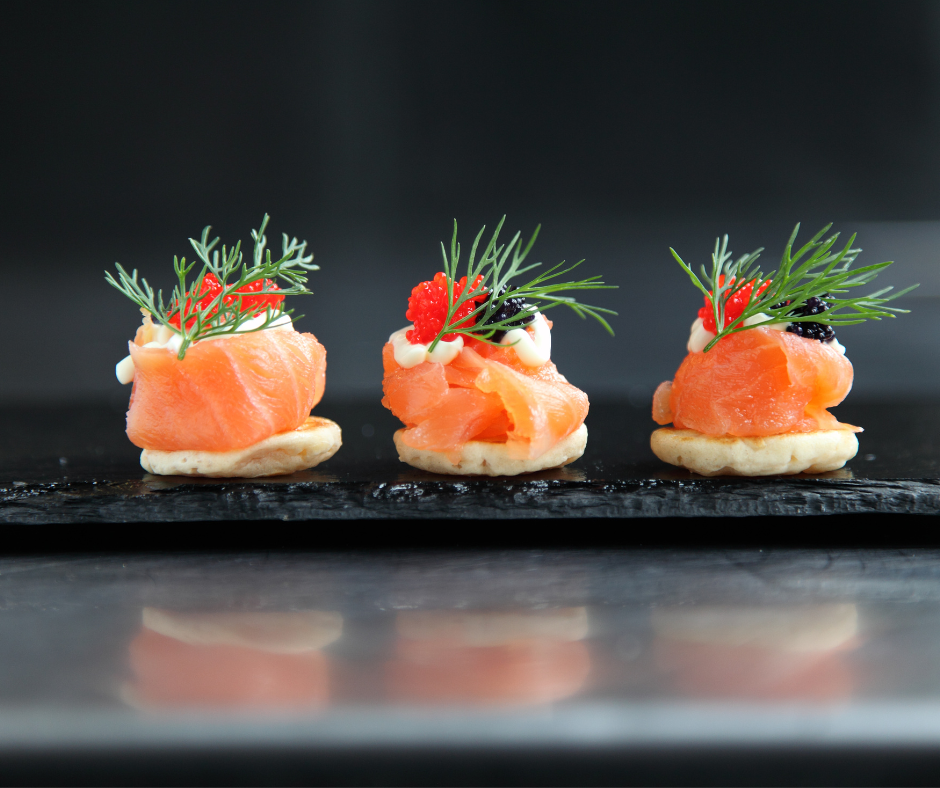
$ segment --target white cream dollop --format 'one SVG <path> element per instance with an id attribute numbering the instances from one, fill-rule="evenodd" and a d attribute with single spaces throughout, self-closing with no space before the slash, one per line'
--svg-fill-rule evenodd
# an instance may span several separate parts
<path id="1" fill-rule="evenodd" d="M 182 341 L 181 335 L 161 323 L 156 329 L 155 338 L 142 346 L 146 348 L 164 349 L 174 354 L 178 354 Z M 135 369 L 132 356 L 128 355 L 115 365 L 115 373 L 118 380 L 123 386 L 134 381 Z M 231 338 L 240 336 L 246 331 L 250 331 L 258 328 L 264 324 L 266 317 L 262 314 L 244 321 L 239 326 L 240 330 L 236 333 L 225 334 L 200 340 L 202 342 Z M 281 315 L 272 322 L 265 330 L 295 330 L 289 315 Z"/>
<path id="2" fill-rule="evenodd" d="M 132 357 L 129 355 L 116 364 L 115 368 L 115 372 L 118 382 L 124 385 L 134 382 L 135 368 Z"/>
<path id="3" fill-rule="evenodd" d="M 687 345 L 687 352 L 702 352 L 707 345 L 716 335 L 704 328 L 703 318 L 697 318 L 693 323 L 690 330 L 690 335 Z M 772 318 L 764 313 L 758 313 L 742 321 L 744 326 L 749 326 L 757 324 Z M 824 343 L 845 356 L 846 350 L 837 339 L 833 338 Z M 784 322 L 769 323 L 761 327 L 779 331 L 786 331 L 788 323 Z"/>
<path id="4" fill-rule="evenodd" d="M 415 327 L 410 325 L 395 332 L 388 339 L 393 346 L 395 362 L 403 368 L 412 368 L 426 361 L 439 362 L 446 365 L 452 362 L 460 353 L 464 346 L 463 336 L 459 335 L 452 341 L 440 340 L 433 351 L 429 352 L 430 344 L 410 343 L 407 338 L 407 333 Z M 537 367 L 547 362 L 551 355 L 551 332 L 546 320 L 541 313 L 536 313 L 533 320 L 529 325 L 532 329 L 531 333 L 525 328 L 515 328 L 507 331 L 500 343 L 512 347 L 520 360 L 525 366 Z"/>
<path id="5" fill-rule="evenodd" d="M 700 316 L 692 324 L 690 330 L 690 336 L 687 345 L 687 351 L 691 353 L 696 352 L 702 352 L 709 342 L 717 335 L 705 329 L 703 324 L 703 320 Z"/>
<path id="6" fill-rule="evenodd" d="M 514 328 L 506 332 L 500 344 L 512 346 L 523 365 L 531 367 L 537 367 L 546 363 L 551 358 L 551 331 L 544 316 L 538 311 L 529 325 L 532 329 L 531 333 L 525 328 Z"/>
<path id="7" fill-rule="evenodd" d="M 744 326 L 751 326 L 772 319 L 771 316 L 764 313 L 758 313 L 742 321 Z M 764 325 L 763 328 L 780 331 L 785 331 L 789 323 L 785 322 L 778 322 Z"/>
<path id="8" fill-rule="evenodd" d="M 435 361 L 446 365 L 452 362 L 462 351 L 464 344 L 462 336 L 458 335 L 453 341 L 440 340 L 432 352 L 428 350 L 431 344 L 409 343 L 406 334 L 415 327 L 410 325 L 391 334 L 388 341 L 393 345 L 395 362 L 403 368 L 412 368 L 426 361 Z"/>
<path id="9" fill-rule="evenodd" d="M 240 324 L 238 333 L 232 333 L 224 334 L 200 340 L 201 342 L 235 338 L 240 336 L 246 332 L 251 332 L 259 328 L 264 324 L 266 317 L 264 313 L 244 321 Z M 284 314 L 274 319 L 268 327 L 262 330 L 285 330 L 294 331 L 292 321 L 289 315 Z M 181 342 L 180 335 L 176 334 L 178 344 Z"/>

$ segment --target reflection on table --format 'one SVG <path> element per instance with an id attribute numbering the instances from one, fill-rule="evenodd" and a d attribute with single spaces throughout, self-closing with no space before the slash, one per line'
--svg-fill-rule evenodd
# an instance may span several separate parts
<path id="1" fill-rule="evenodd" d="M 52 736 L 69 747 L 120 742 L 195 747 L 238 741 L 359 743 L 384 747 L 525 742 L 606 742 L 610 745 L 729 742 L 785 744 L 814 739 L 816 730 L 835 731 L 845 742 L 877 741 L 887 722 L 927 737 L 940 699 L 936 654 L 940 651 L 940 552 L 755 550 L 653 550 L 289 553 L 31 557 L 0 561 L 0 743 Z"/>
<path id="2" fill-rule="evenodd" d="M 684 695 L 696 698 L 751 700 L 832 701 L 849 699 L 853 690 L 852 669 L 844 657 L 858 645 L 858 613 L 855 604 L 822 604 L 806 606 L 697 606 L 656 608 L 650 616 L 654 638 L 652 651 L 656 670 L 665 677 L 668 686 Z"/>
<path id="3" fill-rule="evenodd" d="M 583 640 L 588 635 L 588 619 L 586 607 L 550 610 L 501 612 L 473 611 L 410 611 L 397 613 L 395 652 L 384 668 L 388 698 L 396 702 L 451 704 L 457 703 L 518 705 L 550 702 L 573 696 L 584 686 L 591 669 L 590 653 Z"/>
<path id="4" fill-rule="evenodd" d="M 330 698 L 330 660 L 321 649 L 341 638 L 343 621 L 340 614 L 320 611 L 183 613 L 147 607 L 143 610 L 141 630 L 128 647 L 134 679 L 125 685 L 122 695 L 133 705 L 143 708 L 178 707 L 267 707 L 311 710 L 326 707 Z"/>

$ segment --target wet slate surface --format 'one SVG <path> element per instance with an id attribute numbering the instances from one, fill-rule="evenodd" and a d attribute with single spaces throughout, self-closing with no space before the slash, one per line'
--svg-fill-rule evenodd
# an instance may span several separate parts
<path id="1" fill-rule="evenodd" d="M 378 519 L 473 519 L 727 517 L 885 513 L 940 514 L 940 404 L 919 402 L 848 403 L 839 408 L 839 418 L 865 427 L 858 457 L 843 470 L 821 475 L 755 479 L 703 478 L 662 464 L 649 452 L 648 439 L 653 426 L 646 408 L 623 401 L 593 404 L 588 420 L 590 439 L 585 457 L 565 469 L 512 478 L 491 479 L 442 477 L 415 470 L 399 462 L 390 437 L 398 423 L 376 403 L 325 403 L 315 412 L 336 420 L 344 430 L 344 446 L 334 458 L 312 471 L 264 481 L 196 480 L 148 475 L 139 468 L 137 451 L 123 434 L 123 406 L 100 403 L 62 407 L 21 407 L 0 409 L 0 522 L 12 524 L 267 520 L 294 521 Z"/>

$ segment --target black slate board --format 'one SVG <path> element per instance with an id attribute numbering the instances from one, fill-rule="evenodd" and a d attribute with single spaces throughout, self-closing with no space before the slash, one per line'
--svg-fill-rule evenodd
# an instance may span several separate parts
<path id="1" fill-rule="evenodd" d="M 586 455 L 568 468 L 518 477 L 491 479 L 437 476 L 412 469 L 398 461 L 391 438 L 398 422 L 377 403 L 323 403 L 315 413 L 334 419 L 343 427 L 344 446 L 334 458 L 312 471 L 260 481 L 194 479 L 150 476 L 139 468 L 137 451 L 123 433 L 123 405 L 90 404 L 65 407 L 21 407 L 0 409 L 0 522 L 14 524 L 224 521 L 241 520 L 471 519 L 725 517 L 875 513 L 940 514 L 940 406 L 921 402 L 849 403 L 838 408 L 841 420 L 865 426 L 859 455 L 842 470 L 826 474 L 753 479 L 701 477 L 660 463 L 648 448 L 649 433 L 654 429 L 646 404 L 634 406 L 624 401 L 595 403 L 587 420 L 590 436 Z"/>

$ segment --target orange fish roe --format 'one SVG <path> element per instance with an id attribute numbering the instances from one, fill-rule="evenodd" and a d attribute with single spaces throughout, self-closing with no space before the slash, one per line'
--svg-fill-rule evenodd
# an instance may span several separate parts
<path id="1" fill-rule="evenodd" d="M 725 327 L 733 323 L 743 312 L 750 300 L 753 287 L 753 282 L 747 284 L 731 296 L 727 301 L 725 307 Z M 712 333 L 717 333 L 712 300 L 705 296 L 705 306 L 699 309 L 698 315 L 703 321 L 703 328 Z M 769 279 L 762 284 L 758 291 L 759 296 L 770 283 Z M 719 286 L 724 286 L 724 278 L 723 274 L 719 278 Z M 728 285 L 734 285 L 733 277 Z"/>
<path id="2" fill-rule="evenodd" d="M 447 317 L 448 306 L 447 297 L 447 278 L 443 272 L 438 272 L 432 281 L 422 282 L 413 288 L 405 318 L 414 324 L 414 329 L 409 330 L 406 337 L 411 344 L 426 344 L 432 342 L 441 330 Z M 482 295 L 461 305 L 455 316 L 457 327 L 463 328 L 473 326 L 474 320 L 465 320 L 485 296 Z M 453 302 L 457 301 L 467 284 L 467 277 L 462 277 L 453 287 Z M 451 341 L 458 335 L 449 333 L 442 338 L 446 341 Z M 478 275 L 472 289 L 478 287 L 483 277 Z"/>
<path id="3" fill-rule="evenodd" d="M 224 297 L 223 301 L 227 306 L 241 300 L 241 311 L 251 313 L 253 316 L 266 311 L 269 306 L 272 310 L 277 310 L 284 299 L 283 295 L 268 293 L 263 295 L 247 296 L 242 297 L 231 295 Z M 212 272 L 207 272 L 203 279 L 199 293 L 202 297 L 197 300 L 194 307 L 192 297 L 187 298 L 185 302 L 185 310 L 188 315 L 196 311 L 205 312 L 214 299 L 217 298 L 222 289 L 222 285 Z M 255 281 L 238 289 L 236 293 L 256 293 L 264 289 L 269 290 L 278 290 L 278 285 L 269 279 Z M 176 313 L 168 321 L 178 329 L 181 323 L 180 314 Z M 191 328 L 195 321 L 194 317 L 187 320 L 187 329 Z M 217 314 L 217 307 L 208 311 L 208 316 Z"/>

